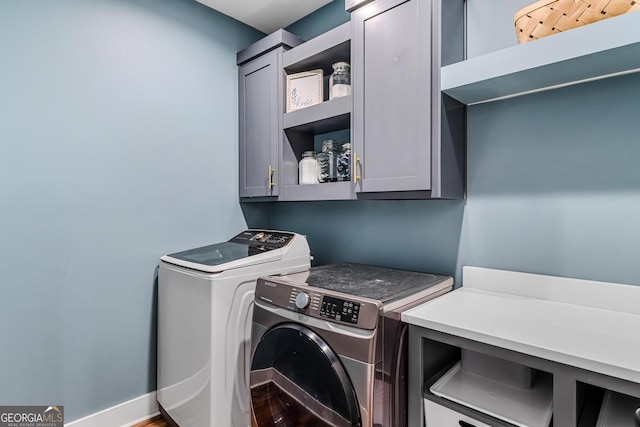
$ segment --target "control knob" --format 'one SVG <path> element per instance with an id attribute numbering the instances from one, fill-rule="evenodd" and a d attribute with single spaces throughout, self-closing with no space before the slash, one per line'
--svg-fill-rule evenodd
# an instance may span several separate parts
<path id="1" fill-rule="evenodd" d="M 295 299 L 295 304 L 298 309 L 304 309 L 308 307 L 310 302 L 310 298 L 308 294 L 304 292 L 299 292 L 301 293 L 298 293 Z"/>

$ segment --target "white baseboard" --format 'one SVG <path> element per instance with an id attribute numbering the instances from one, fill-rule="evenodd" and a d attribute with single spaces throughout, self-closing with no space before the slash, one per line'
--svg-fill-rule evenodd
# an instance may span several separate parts
<path id="1" fill-rule="evenodd" d="M 74 421 L 69 423 L 65 423 L 65 427 L 113 427 L 117 426 L 124 427 L 129 427 L 159 414 L 159 407 L 156 398 L 156 391 L 152 392 L 103 410 Z"/>

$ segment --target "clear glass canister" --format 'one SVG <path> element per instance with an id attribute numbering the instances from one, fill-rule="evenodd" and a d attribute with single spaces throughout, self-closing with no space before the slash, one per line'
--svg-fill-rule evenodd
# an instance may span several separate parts
<path id="1" fill-rule="evenodd" d="M 338 180 L 337 167 L 337 160 L 339 153 L 339 148 L 338 143 L 334 140 L 325 140 L 322 144 L 322 151 L 317 155 L 318 171 L 318 182 L 324 183 L 325 182 L 334 182 Z"/>
<path id="2" fill-rule="evenodd" d="M 350 169 L 351 167 L 351 147 L 350 143 L 345 143 L 342 145 L 342 149 L 338 157 L 337 164 L 338 181 L 350 181 L 351 177 Z"/>
<path id="3" fill-rule="evenodd" d="M 329 99 L 350 95 L 351 91 L 350 65 L 346 62 L 337 62 L 332 65 L 334 71 L 331 75 L 329 81 Z"/>
<path id="4" fill-rule="evenodd" d="M 299 163 L 299 185 L 314 184 L 318 183 L 317 170 L 317 164 L 316 153 L 313 151 L 305 151 L 302 156 L 302 158 Z"/>

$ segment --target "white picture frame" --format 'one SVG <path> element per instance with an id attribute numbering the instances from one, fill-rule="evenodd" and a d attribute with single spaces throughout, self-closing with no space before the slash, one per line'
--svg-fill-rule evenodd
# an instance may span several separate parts
<path id="1" fill-rule="evenodd" d="M 292 112 L 309 106 L 318 104 L 323 102 L 323 69 L 304 72 L 287 75 L 286 102 L 286 112 Z"/>

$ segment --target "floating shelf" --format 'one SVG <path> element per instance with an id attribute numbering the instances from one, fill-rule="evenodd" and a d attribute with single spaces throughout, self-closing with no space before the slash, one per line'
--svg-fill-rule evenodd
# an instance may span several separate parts
<path id="1" fill-rule="evenodd" d="M 443 92 L 466 105 L 470 105 L 578 83 L 585 81 L 640 71 L 640 13 L 632 12 L 523 44 L 504 49 L 443 67 L 441 71 L 441 88 Z"/>

